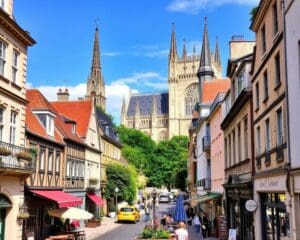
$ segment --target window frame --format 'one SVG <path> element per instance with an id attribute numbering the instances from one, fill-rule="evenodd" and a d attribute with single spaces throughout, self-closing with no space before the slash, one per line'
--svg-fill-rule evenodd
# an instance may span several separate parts
<path id="1" fill-rule="evenodd" d="M 266 31 L 265 24 L 264 24 L 261 29 L 261 33 L 262 49 L 262 54 L 264 55 L 267 49 L 266 40 Z"/>
<path id="2" fill-rule="evenodd" d="M 281 81 L 281 71 L 280 67 L 281 69 L 280 58 L 280 53 L 278 52 L 275 56 L 275 87 L 276 85 L 275 90 L 279 85 L 280 87 Z"/>
<path id="3" fill-rule="evenodd" d="M 273 21 L 273 36 L 274 36 L 278 33 L 279 29 L 278 22 L 278 12 L 277 3 L 276 0 L 272 7 Z"/>
<path id="4" fill-rule="evenodd" d="M 268 77 L 268 73 L 266 69 L 263 74 L 264 91 L 264 103 L 269 97 L 269 86 Z"/>
<path id="5" fill-rule="evenodd" d="M 46 152 L 46 148 L 44 147 L 40 147 L 39 154 L 39 170 L 41 171 L 45 171 L 45 166 Z"/>
<path id="6" fill-rule="evenodd" d="M 52 173 L 53 171 L 53 165 L 54 155 L 54 151 L 52 149 L 48 149 L 48 160 L 47 158 L 48 162 L 48 166 L 47 167 L 48 173 Z"/>
<path id="7" fill-rule="evenodd" d="M 16 111 L 12 110 L 11 112 L 10 119 L 10 128 L 9 143 L 11 144 L 15 144 L 16 142 L 16 135 L 17 119 L 17 115 L 18 115 Z"/>
<path id="8" fill-rule="evenodd" d="M 276 112 L 276 132 L 277 146 L 281 146 L 283 143 L 283 114 L 281 106 Z"/>
<path id="9" fill-rule="evenodd" d="M 259 107 L 260 100 L 260 96 L 258 95 L 260 95 L 259 90 L 259 83 L 258 81 L 255 85 L 255 92 L 256 102 L 255 100 L 256 104 L 256 109 L 260 108 Z"/>
<path id="10" fill-rule="evenodd" d="M 7 44 L 2 40 L 0 38 L 0 75 L 5 76 L 5 72 L 6 56 Z"/>
<path id="11" fill-rule="evenodd" d="M 15 49 L 13 49 L 12 60 L 12 81 L 13 83 L 17 83 L 18 71 L 19 59 L 19 55 L 20 55 L 18 51 Z"/>

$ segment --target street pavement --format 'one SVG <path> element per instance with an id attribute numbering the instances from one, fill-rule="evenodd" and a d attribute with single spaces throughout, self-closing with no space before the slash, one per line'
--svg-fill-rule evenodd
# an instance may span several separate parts
<path id="1" fill-rule="evenodd" d="M 132 240 L 136 238 L 142 231 L 145 225 L 151 222 L 144 222 L 144 217 L 142 214 L 140 221 L 135 224 L 133 223 L 117 223 L 115 218 L 104 217 L 101 223 L 101 226 L 94 228 L 85 228 L 86 235 L 86 239 L 89 240 Z M 170 209 L 175 206 L 175 202 L 170 204 L 160 204 L 159 208 L 156 214 L 159 217 L 169 213 Z M 192 233 L 194 231 L 190 231 L 190 240 L 196 240 Z M 213 240 L 217 238 L 207 238 L 204 240 Z"/>

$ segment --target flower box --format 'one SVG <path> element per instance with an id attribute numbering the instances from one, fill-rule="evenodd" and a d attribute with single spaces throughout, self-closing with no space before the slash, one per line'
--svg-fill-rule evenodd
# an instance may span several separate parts
<path id="1" fill-rule="evenodd" d="M 11 151 L 8 149 L 4 147 L 0 147 L 0 155 L 3 156 L 7 156 L 11 155 Z"/>
<path id="2" fill-rule="evenodd" d="M 22 151 L 17 153 L 16 152 L 15 157 L 19 160 L 23 160 L 30 161 L 32 160 L 32 156 L 31 154 L 27 152 Z"/>

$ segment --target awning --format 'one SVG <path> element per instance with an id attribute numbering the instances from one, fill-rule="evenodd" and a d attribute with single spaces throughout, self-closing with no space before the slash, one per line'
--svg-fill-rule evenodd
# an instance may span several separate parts
<path id="1" fill-rule="evenodd" d="M 87 193 L 87 195 L 91 201 L 93 201 L 97 206 L 101 206 L 105 205 L 105 201 L 97 195 L 94 193 Z"/>
<path id="2" fill-rule="evenodd" d="M 53 201 L 57 203 L 59 208 L 66 207 L 77 206 L 82 204 L 82 200 L 79 198 L 71 195 L 62 191 L 56 190 L 29 190 L 33 193 L 43 198 L 45 198 Z"/>
<path id="3" fill-rule="evenodd" d="M 190 199 L 191 206 L 192 205 L 198 205 L 196 204 L 201 203 L 217 198 L 222 197 L 222 194 L 216 193 L 208 193 L 208 194 L 201 196 L 194 197 Z"/>
<path id="4" fill-rule="evenodd" d="M 12 207 L 12 204 L 10 202 L 5 196 L 1 195 L 0 196 L 0 208 L 8 208 Z"/>

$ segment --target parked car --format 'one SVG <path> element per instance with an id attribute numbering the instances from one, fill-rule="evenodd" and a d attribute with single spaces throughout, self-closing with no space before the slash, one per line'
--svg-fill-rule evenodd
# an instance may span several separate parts
<path id="1" fill-rule="evenodd" d="M 165 202 L 163 203 L 169 203 L 170 201 L 169 193 L 161 193 L 159 196 L 159 202 L 161 203 Z"/>
<path id="2" fill-rule="evenodd" d="M 176 201 L 176 197 L 175 193 L 171 192 L 169 195 L 170 202 L 171 201 Z"/>
<path id="3" fill-rule="evenodd" d="M 132 206 L 125 206 L 127 207 L 123 207 L 118 211 L 117 220 L 118 221 L 130 221 L 135 223 L 140 220 L 140 213 L 138 209 L 136 207 Z"/>

